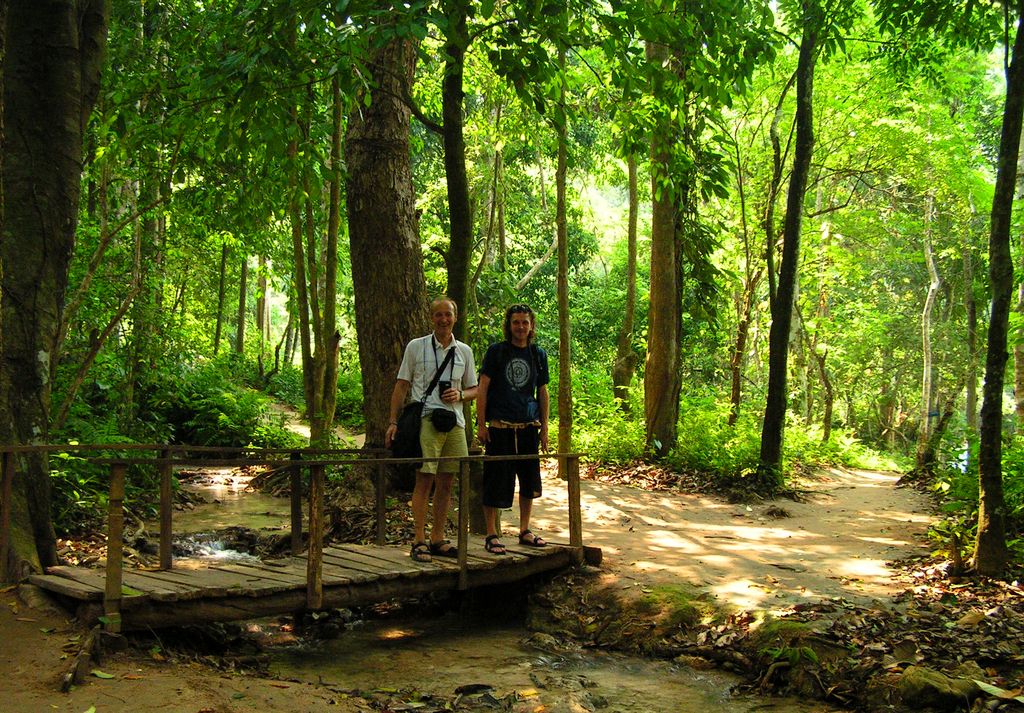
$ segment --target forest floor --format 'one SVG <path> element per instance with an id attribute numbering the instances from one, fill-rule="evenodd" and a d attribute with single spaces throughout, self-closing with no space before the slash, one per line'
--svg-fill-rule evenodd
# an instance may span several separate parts
<path id="1" fill-rule="evenodd" d="M 592 647 L 613 647 L 666 657 L 695 666 L 723 666 L 745 677 L 750 688 L 767 694 L 784 692 L 857 710 L 887 709 L 900 687 L 900 675 L 917 664 L 948 672 L 969 665 L 969 676 L 1008 690 L 1004 699 L 987 697 L 988 710 L 1013 703 L 1023 681 L 1024 591 L 1014 583 L 949 578 L 926 533 L 933 516 L 931 499 L 914 488 L 898 486 L 896 474 L 834 469 L 805 476 L 795 485 L 796 499 L 739 503 L 696 491 L 676 475 L 647 466 L 588 473 L 582 485 L 585 543 L 602 549 L 602 565 L 565 575 L 537 596 L 551 619 L 533 625 Z M 381 710 L 382 704 L 328 686 L 289 681 L 212 665 L 210 660 L 132 646 L 106 653 L 83 683 L 59 694 L 59 680 L 85 633 L 28 588 L 0 591 L 0 709 L 7 711 L 181 711 L 191 713 L 240 713 L 259 710 L 306 711 L 329 705 L 340 711 Z M 547 473 L 544 497 L 537 501 L 532 530 L 554 540 L 567 539 L 564 483 Z M 505 524 L 506 537 L 514 536 L 517 513 L 511 512 Z M 692 613 L 680 618 L 664 614 L 673 607 Z M 917 702 L 955 709 L 924 696 Z M 765 623 L 782 621 L 791 626 L 781 629 Z M 651 598 L 672 606 L 650 607 Z"/>

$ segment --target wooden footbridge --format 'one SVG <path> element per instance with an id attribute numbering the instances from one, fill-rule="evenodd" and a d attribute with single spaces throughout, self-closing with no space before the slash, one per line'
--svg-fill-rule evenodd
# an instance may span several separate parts
<path id="1" fill-rule="evenodd" d="M 0 562 L 7 562 L 11 493 L 18 458 L 33 452 L 85 451 L 88 460 L 110 466 L 107 557 L 104 568 L 56 566 L 27 580 L 70 603 L 83 623 L 100 621 L 111 631 L 257 618 L 277 614 L 353 606 L 516 581 L 538 574 L 575 566 L 600 554 L 583 547 L 579 490 L 579 455 L 567 454 L 540 457 L 557 459 L 568 489 L 568 541 L 539 548 L 507 544 L 508 555 L 486 554 L 475 535 L 470 543 L 470 511 L 478 502 L 478 482 L 485 455 L 436 460 L 458 460 L 457 558 L 434 557 L 431 562 L 413 562 L 405 545 L 386 545 L 384 527 L 385 479 L 389 467 L 414 464 L 416 460 L 387 458 L 385 453 L 350 449 L 306 449 L 302 450 L 232 449 L 130 445 L 126 446 L 68 446 L 0 447 L 3 460 L 2 498 L 0 511 Z M 176 467 L 236 467 L 245 465 L 285 468 L 290 472 L 291 524 L 291 555 L 257 562 L 224 563 L 172 558 L 172 478 Z M 373 544 L 324 543 L 324 492 L 328 469 L 339 466 L 359 467 L 375 474 L 376 537 Z M 160 474 L 160 526 L 159 565 L 150 568 L 126 569 L 122 566 L 125 478 L 133 466 L 156 467 Z M 303 532 L 303 480 L 308 472 L 308 532 Z"/>

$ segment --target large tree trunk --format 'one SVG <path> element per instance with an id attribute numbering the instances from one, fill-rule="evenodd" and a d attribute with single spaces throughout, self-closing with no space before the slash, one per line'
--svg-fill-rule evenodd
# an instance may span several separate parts
<path id="1" fill-rule="evenodd" d="M 464 311 L 468 305 L 466 296 L 472 245 L 473 224 L 466 165 L 463 111 L 463 76 L 465 52 L 468 46 L 467 18 L 469 3 L 464 0 L 454 0 L 450 6 L 445 47 L 445 71 L 442 83 L 442 102 L 444 159 L 451 235 L 449 248 L 446 254 L 448 273 L 447 295 Z M 461 313 L 453 331 L 457 339 L 465 340 L 468 321 Z"/>
<path id="2" fill-rule="evenodd" d="M 1010 235 L 1013 197 L 1024 110 L 1024 2 L 1017 2 L 1018 24 L 1006 80 L 1007 86 L 995 189 L 991 214 L 989 248 L 989 278 L 992 291 L 980 429 L 979 480 L 979 516 L 974 566 L 981 575 L 1000 576 L 1004 571 L 1008 556 L 1005 534 L 1006 515 L 1002 481 L 1002 461 L 1001 456 L 1003 388 L 1007 358 L 1008 321 L 1013 291 L 1013 265 L 1011 260 Z"/>
<path id="3" fill-rule="evenodd" d="M 616 356 L 613 364 L 612 375 L 614 394 L 622 411 L 627 414 L 630 412 L 629 389 L 638 359 L 632 344 L 636 304 L 637 237 L 638 203 L 637 167 L 635 156 L 631 153 L 627 159 L 628 171 L 628 195 L 629 207 L 627 233 L 626 301 L 623 321 L 618 334 Z"/>
<path id="4" fill-rule="evenodd" d="M 2 59 L 2 143 L 0 147 L 0 195 L 3 199 L 0 239 L 0 443 L 27 444 L 44 442 L 48 439 L 51 390 L 50 374 L 60 330 L 79 205 L 84 130 L 97 96 L 110 7 L 101 0 L 52 0 L 43 3 L 27 2 L 3 3 L 6 17 Z M 55 536 L 50 513 L 51 490 L 45 458 L 19 458 L 12 499 L 11 548 L 3 568 L 8 578 L 16 579 L 26 572 L 57 563 Z"/>
<path id="5" fill-rule="evenodd" d="M 663 124 L 656 128 L 651 141 L 652 200 L 648 345 L 644 379 L 645 397 L 646 447 L 657 457 L 666 456 L 676 443 L 681 385 L 680 364 L 680 280 L 677 235 L 679 229 L 680 193 L 668 174 L 674 130 L 671 126 Z M 663 63 L 668 53 L 664 46 L 647 43 L 646 54 L 652 63 Z"/>
<path id="6" fill-rule="evenodd" d="M 350 115 L 346 139 L 347 201 L 357 337 L 362 374 L 363 405 L 367 447 L 382 447 L 388 420 L 390 398 L 406 342 L 428 331 L 428 306 L 413 185 L 409 137 L 410 111 L 400 98 L 409 94 L 416 65 L 416 45 L 410 41 L 393 40 L 376 54 L 371 63 L 374 84 L 369 103 Z"/>
<path id="7" fill-rule="evenodd" d="M 771 302 L 772 322 L 769 335 L 769 378 L 765 414 L 763 423 L 757 484 L 762 490 L 773 491 L 782 486 L 782 461 L 784 430 L 787 402 L 786 384 L 787 380 L 788 346 L 798 274 L 799 250 L 804 198 L 814 145 L 813 120 L 813 90 L 814 68 L 818 35 L 816 28 L 805 24 L 800 47 L 796 83 L 797 95 L 795 152 L 785 215 L 782 259 L 779 272 L 777 292 Z"/>

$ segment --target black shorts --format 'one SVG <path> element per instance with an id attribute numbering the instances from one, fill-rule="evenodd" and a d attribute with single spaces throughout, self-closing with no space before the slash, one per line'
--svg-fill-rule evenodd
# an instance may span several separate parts
<path id="1" fill-rule="evenodd" d="M 485 507 L 508 508 L 512 506 L 516 480 L 518 476 L 520 498 L 534 499 L 541 496 L 541 480 L 539 460 L 523 459 L 508 461 L 485 461 L 484 470 L 482 502 Z M 535 426 L 529 426 L 522 428 L 507 428 L 489 427 L 489 441 L 486 446 L 487 456 L 504 455 L 522 455 L 539 453 L 539 428 Z"/>

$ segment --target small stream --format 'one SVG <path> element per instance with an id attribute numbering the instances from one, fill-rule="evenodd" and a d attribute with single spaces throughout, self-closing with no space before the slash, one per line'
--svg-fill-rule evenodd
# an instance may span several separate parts
<path id="1" fill-rule="evenodd" d="M 393 710 L 437 709 L 436 700 L 459 701 L 459 710 L 543 711 L 550 713 L 593 711 L 624 713 L 726 710 L 731 712 L 776 711 L 816 713 L 838 709 L 795 700 L 734 696 L 729 691 L 740 679 L 722 671 L 698 671 L 674 663 L 594 650 L 567 650 L 544 634 L 533 634 L 520 625 L 502 623 L 483 611 L 417 614 L 406 609 L 395 616 L 354 620 L 344 625 L 336 639 L 297 637 L 278 621 L 249 622 L 248 632 L 261 640 L 270 658 L 270 672 L 278 677 L 322 684 L 337 690 L 384 695 L 404 703 Z M 230 551 L 203 534 L 238 526 L 259 530 L 288 532 L 289 500 L 246 491 L 248 480 L 220 471 L 202 483 L 183 485 L 208 502 L 191 510 L 174 512 L 174 528 L 201 558 L 246 559 L 248 554 Z M 423 703 L 434 699 L 433 708 Z"/>

